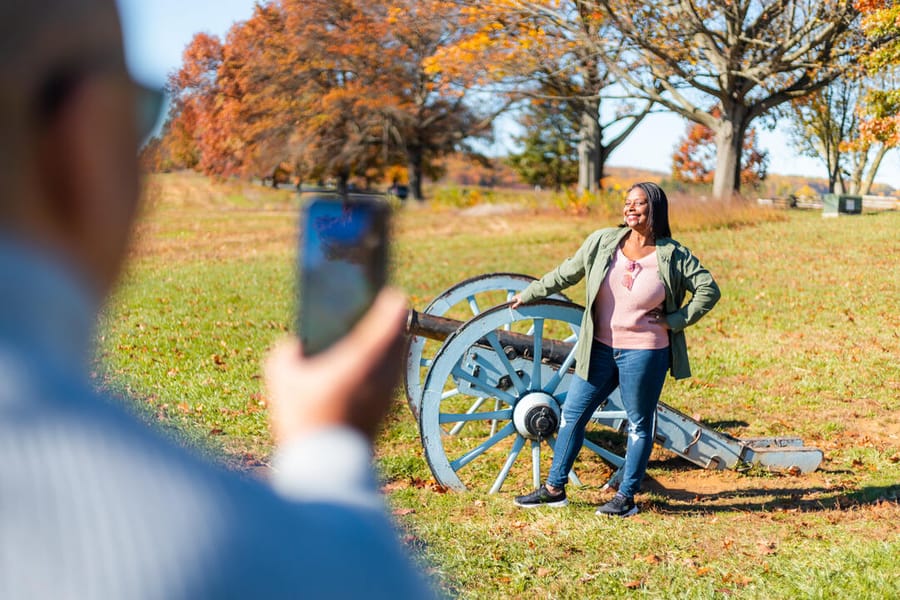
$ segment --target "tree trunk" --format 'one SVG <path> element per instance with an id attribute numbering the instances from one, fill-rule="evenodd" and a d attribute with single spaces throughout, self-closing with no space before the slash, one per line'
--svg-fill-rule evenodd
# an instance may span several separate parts
<path id="1" fill-rule="evenodd" d="M 424 198 L 422 191 L 422 168 L 423 158 L 421 150 L 417 148 L 410 148 L 407 152 L 407 164 L 409 184 L 409 193 L 414 199 L 421 202 Z"/>
<path id="2" fill-rule="evenodd" d="M 844 184 L 840 174 L 840 157 L 838 152 L 832 146 L 829 139 L 825 139 L 818 148 L 818 152 L 823 158 L 826 164 L 828 179 L 828 193 L 835 193 L 836 189 L 840 186 L 840 193 L 843 193 Z"/>
<path id="3" fill-rule="evenodd" d="M 579 170 L 578 191 L 588 191 L 592 193 L 597 191 L 602 169 L 601 158 L 602 132 L 598 122 L 599 115 L 596 110 L 589 108 L 582 113 L 581 118 L 580 138 L 578 146 Z"/>
<path id="4" fill-rule="evenodd" d="M 727 199 L 740 189 L 741 158 L 743 143 L 743 131 L 738 131 L 739 127 L 734 121 L 725 116 L 715 132 L 716 154 L 716 166 L 713 183 L 713 196 L 718 199 Z"/>
<path id="5" fill-rule="evenodd" d="M 853 170 L 850 174 L 849 186 L 843 186 L 844 188 L 843 193 L 851 194 L 855 195 L 860 193 L 865 165 L 865 159 L 864 156 L 854 165 Z"/>
<path id="6" fill-rule="evenodd" d="M 864 178 L 863 178 L 858 192 L 862 195 L 866 195 L 870 193 L 872 184 L 883 159 L 889 149 L 886 145 L 882 144 L 878 150 Z"/>
<path id="7" fill-rule="evenodd" d="M 337 174 L 337 189 L 339 193 L 345 193 L 348 191 L 349 173 L 350 172 L 342 171 Z"/>

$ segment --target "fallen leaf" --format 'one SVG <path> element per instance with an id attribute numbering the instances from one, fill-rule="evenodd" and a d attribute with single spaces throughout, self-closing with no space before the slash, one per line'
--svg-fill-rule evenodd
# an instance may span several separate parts
<path id="1" fill-rule="evenodd" d="M 633 580 L 623 583 L 624 587 L 628 589 L 634 589 L 642 587 L 643 583 L 643 580 Z"/>
<path id="2" fill-rule="evenodd" d="M 435 493 L 444 494 L 448 492 L 448 488 L 435 482 L 430 486 L 430 490 Z"/>
<path id="3" fill-rule="evenodd" d="M 543 567 L 538 569 L 536 573 L 539 578 L 544 578 L 550 575 L 553 572 L 548 568 Z"/>
<path id="4" fill-rule="evenodd" d="M 760 554 L 766 555 L 775 554 L 776 545 L 774 542 L 766 540 L 757 540 L 757 546 Z"/>
<path id="5" fill-rule="evenodd" d="M 398 516 L 403 516 L 416 513 L 416 510 L 411 508 L 401 508 L 399 509 L 394 509 L 392 512 L 393 515 Z"/>
<path id="6" fill-rule="evenodd" d="M 695 574 L 698 577 L 707 575 L 710 571 L 710 567 L 700 567 L 696 569 Z"/>
<path id="7" fill-rule="evenodd" d="M 723 577 L 723 581 L 737 585 L 742 587 L 747 585 L 751 583 L 751 579 L 743 575 L 738 574 L 726 573 Z"/>

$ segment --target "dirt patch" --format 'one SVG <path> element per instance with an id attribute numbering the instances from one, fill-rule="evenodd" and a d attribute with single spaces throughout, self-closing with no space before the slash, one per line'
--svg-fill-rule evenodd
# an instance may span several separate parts
<path id="1" fill-rule="evenodd" d="M 788 473 L 753 470 L 746 474 L 728 470 L 716 471 L 699 469 L 674 456 L 666 460 L 651 462 L 650 468 L 651 474 L 644 482 L 642 492 L 652 510 L 664 513 L 770 512 L 775 511 L 829 511 L 876 505 L 886 503 L 893 506 L 900 516 L 900 484 L 881 486 L 859 486 L 860 476 L 852 470 L 835 468 L 827 464 L 813 473 L 792 475 Z"/>

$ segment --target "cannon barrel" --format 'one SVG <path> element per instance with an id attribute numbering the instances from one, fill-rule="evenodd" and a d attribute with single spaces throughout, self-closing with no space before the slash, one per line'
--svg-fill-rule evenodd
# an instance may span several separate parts
<path id="1" fill-rule="evenodd" d="M 420 336 L 439 341 L 443 341 L 463 326 L 466 322 L 415 311 L 410 309 L 407 321 L 407 329 L 410 334 Z M 500 329 L 496 331 L 498 342 L 509 358 L 511 353 L 527 359 L 534 357 L 534 336 L 508 331 Z M 541 344 L 541 359 L 543 363 L 558 366 L 562 365 L 574 347 L 573 343 L 543 338 Z M 476 341 L 474 345 L 490 348 L 490 342 L 483 337 Z"/>

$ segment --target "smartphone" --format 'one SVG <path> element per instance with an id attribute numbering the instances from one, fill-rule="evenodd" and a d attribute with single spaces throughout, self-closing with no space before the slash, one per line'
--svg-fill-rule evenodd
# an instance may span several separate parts
<path id="1" fill-rule="evenodd" d="M 298 305 L 297 328 L 305 356 L 314 355 L 326 349 L 347 333 L 368 309 L 386 280 L 388 259 L 388 233 L 390 208 L 384 199 L 373 195 L 320 195 L 313 196 L 303 204 L 301 215 L 298 260 Z"/>

